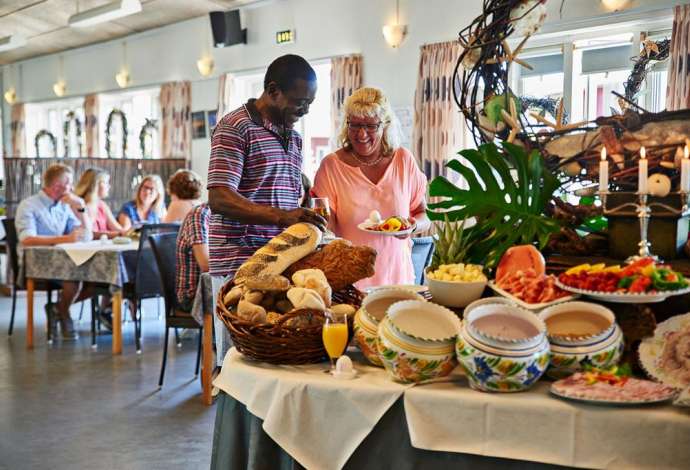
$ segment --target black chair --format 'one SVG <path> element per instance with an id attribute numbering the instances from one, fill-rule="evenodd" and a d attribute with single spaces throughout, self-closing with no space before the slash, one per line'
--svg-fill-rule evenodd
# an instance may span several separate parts
<path id="1" fill-rule="evenodd" d="M 123 289 L 123 297 L 133 304 L 136 348 L 137 352 L 141 352 L 141 324 L 142 314 L 141 303 L 145 299 L 165 296 L 155 258 L 149 243 L 149 236 L 164 233 L 177 233 L 179 229 L 179 224 L 146 224 L 141 227 L 139 247 L 137 252 L 136 269 L 132 276 L 133 281 L 126 283 Z"/>
<path id="2" fill-rule="evenodd" d="M 413 245 L 412 248 L 412 261 L 415 273 L 415 284 L 422 284 L 424 280 L 424 270 L 431 262 L 433 251 L 433 238 L 429 236 L 427 237 L 422 237 L 412 238 Z"/>
<path id="3" fill-rule="evenodd" d="M 15 220 L 12 218 L 7 218 L 2 220 L 3 225 L 6 233 L 6 247 L 10 265 L 12 281 L 12 297 L 11 316 L 8 335 L 12 336 L 15 316 L 17 291 L 25 289 L 18 287 L 19 274 L 18 237 L 15 225 Z M 48 305 L 52 304 L 52 292 L 60 289 L 60 285 L 50 281 L 36 280 L 34 289 L 37 291 L 47 291 Z"/>
<path id="4" fill-rule="evenodd" d="M 167 359 L 167 354 L 170 328 L 199 329 L 199 338 L 195 373 L 198 377 L 202 343 L 202 326 L 189 313 L 179 309 L 175 291 L 176 279 L 176 252 L 177 232 L 174 233 L 165 233 L 149 236 L 149 241 L 154 253 L 164 293 L 165 313 L 165 335 L 161 370 L 158 387 L 162 387 Z"/>

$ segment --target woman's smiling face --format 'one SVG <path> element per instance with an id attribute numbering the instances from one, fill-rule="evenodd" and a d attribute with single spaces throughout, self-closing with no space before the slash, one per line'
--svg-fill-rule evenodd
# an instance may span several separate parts
<path id="1" fill-rule="evenodd" d="M 347 121 L 348 131 L 348 135 L 353 151 L 357 154 L 364 157 L 375 157 L 380 153 L 382 146 L 382 141 L 385 124 L 377 117 L 360 116 L 360 117 L 350 116 Z"/>

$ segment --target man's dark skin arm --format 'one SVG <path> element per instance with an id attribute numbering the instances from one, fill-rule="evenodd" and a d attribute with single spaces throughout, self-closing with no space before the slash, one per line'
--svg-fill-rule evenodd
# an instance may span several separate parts
<path id="1" fill-rule="evenodd" d="M 209 188 L 209 206 L 212 212 L 220 214 L 232 220 L 248 224 L 266 225 L 289 226 L 301 222 L 314 224 L 323 231 L 326 226 L 326 220 L 311 210 L 303 208 L 298 208 L 290 210 L 285 210 L 252 202 L 242 196 L 232 189 L 223 187 Z"/>

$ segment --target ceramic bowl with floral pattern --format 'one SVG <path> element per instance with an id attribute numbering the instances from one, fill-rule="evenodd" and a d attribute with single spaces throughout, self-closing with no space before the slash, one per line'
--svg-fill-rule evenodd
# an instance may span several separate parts
<path id="1" fill-rule="evenodd" d="M 379 324 L 377 346 L 379 356 L 385 368 L 394 380 L 404 383 L 419 383 L 448 375 L 457 366 L 454 344 L 461 325 L 459 320 L 453 312 L 441 306 L 423 301 L 412 300 L 398 302 L 390 307 L 386 316 Z"/>
<path id="2" fill-rule="evenodd" d="M 355 340 L 363 354 L 371 364 L 378 366 L 384 366 L 378 354 L 376 343 L 377 342 L 378 326 L 381 320 L 384 316 L 390 305 L 396 302 L 404 300 L 415 300 L 424 301 L 423 297 L 416 293 L 408 290 L 391 288 L 387 289 L 380 289 L 373 292 L 365 298 L 360 309 L 355 314 L 353 327 Z"/>

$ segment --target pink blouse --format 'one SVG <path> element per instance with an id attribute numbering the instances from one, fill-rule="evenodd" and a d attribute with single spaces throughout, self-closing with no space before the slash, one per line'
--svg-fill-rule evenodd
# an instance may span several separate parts
<path id="1" fill-rule="evenodd" d="M 107 206 L 104 200 L 99 200 L 97 206 L 95 214 L 90 214 L 93 219 L 93 232 L 108 232 Z"/>
<path id="2" fill-rule="evenodd" d="M 329 226 L 337 236 L 347 239 L 356 245 L 367 245 L 377 250 L 375 275 L 357 283 L 359 289 L 371 286 L 393 284 L 413 284 L 415 279 L 411 256 L 411 241 L 407 239 L 403 240 L 393 237 L 369 234 L 358 229 L 357 225 L 366 220 L 372 210 L 378 210 L 383 219 L 395 215 L 409 217 L 414 210 L 419 208 L 425 199 L 427 180 L 425 175 L 421 172 L 409 150 L 400 147 L 394 154 L 393 158 L 379 182 L 375 184 L 370 181 L 358 167 L 353 167 L 341 161 L 335 153 L 327 155 L 322 162 L 316 174 L 312 193 L 317 197 L 328 197 L 332 214 Z"/>

